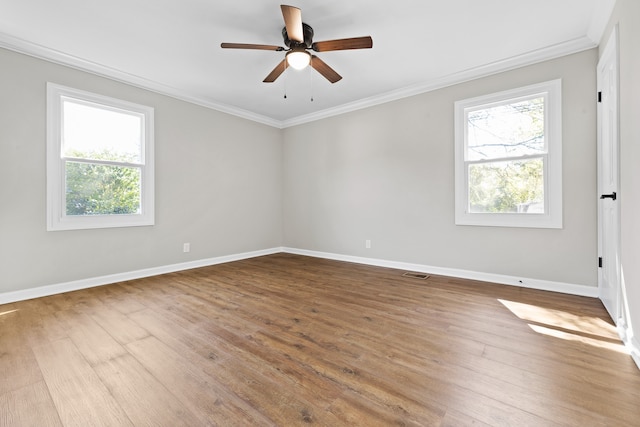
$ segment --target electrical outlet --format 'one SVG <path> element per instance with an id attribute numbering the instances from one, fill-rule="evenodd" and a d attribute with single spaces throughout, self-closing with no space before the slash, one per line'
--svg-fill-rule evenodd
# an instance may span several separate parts
<path id="1" fill-rule="evenodd" d="M 183 252 L 186 253 L 190 252 L 190 243 L 184 243 L 183 246 Z"/>
<path id="2" fill-rule="evenodd" d="M 370 249 L 371 247 L 371 240 L 365 240 L 365 248 Z"/>

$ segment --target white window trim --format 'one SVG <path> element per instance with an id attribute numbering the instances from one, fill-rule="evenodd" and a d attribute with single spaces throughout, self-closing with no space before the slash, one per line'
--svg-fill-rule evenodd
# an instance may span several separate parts
<path id="1" fill-rule="evenodd" d="M 154 225 L 154 109 L 149 107 L 76 89 L 48 82 L 47 87 L 47 231 L 53 231 L 120 227 L 145 226 Z M 102 215 L 78 216 L 66 215 L 65 190 L 65 171 L 61 148 L 62 97 L 69 97 L 81 100 L 104 105 L 108 108 L 112 108 L 135 112 L 144 115 L 144 144 L 141 171 L 141 213 L 125 215 Z"/>
<path id="2" fill-rule="evenodd" d="M 455 225 L 549 228 L 562 228 L 562 124 L 561 79 L 550 81 L 488 95 L 462 100 L 455 103 L 455 116 L 454 120 L 455 130 Z M 465 160 L 465 148 L 467 127 L 466 122 L 466 112 L 477 107 L 503 103 L 510 100 L 522 97 L 529 97 L 536 94 L 545 95 L 545 137 L 548 150 L 545 157 L 544 174 L 545 214 L 507 213 L 468 213 L 468 170 Z"/>

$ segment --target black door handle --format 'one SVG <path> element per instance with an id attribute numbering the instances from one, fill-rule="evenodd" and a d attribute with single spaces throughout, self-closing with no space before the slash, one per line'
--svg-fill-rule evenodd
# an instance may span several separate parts
<path id="1" fill-rule="evenodd" d="M 600 196 L 600 199 L 605 199 L 609 198 L 613 200 L 616 200 L 617 197 L 616 192 L 614 192 L 610 194 L 604 194 Z"/>

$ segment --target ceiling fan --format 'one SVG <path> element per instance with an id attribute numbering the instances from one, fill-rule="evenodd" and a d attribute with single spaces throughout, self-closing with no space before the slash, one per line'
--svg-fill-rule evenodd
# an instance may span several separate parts
<path id="1" fill-rule="evenodd" d="M 302 22 L 301 10 L 295 6 L 281 5 L 285 26 L 282 31 L 284 43 L 288 48 L 272 45 L 233 43 L 221 43 L 221 48 L 286 51 L 285 57 L 262 82 L 273 83 L 285 70 L 288 65 L 296 69 L 302 69 L 309 65 L 333 84 L 343 78 L 334 70 L 317 56 L 309 53 L 309 49 L 318 52 L 372 48 L 373 42 L 370 36 L 350 38 L 313 42 L 314 31 L 311 26 Z"/>

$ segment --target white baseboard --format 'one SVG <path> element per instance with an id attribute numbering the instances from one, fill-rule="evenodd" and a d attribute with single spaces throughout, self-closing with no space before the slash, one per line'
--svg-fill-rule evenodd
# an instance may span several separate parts
<path id="1" fill-rule="evenodd" d="M 621 339 L 625 345 L 629 352 L 632 358 L 640 370 L 640 344 L 629 326 L 626 322 L 622 317 L 618 322 L 618 332 Z"/>
<path id="2" fill-rule="evenodd" d="M 417 264 L 376 259 L 313 251 L 294 248 L 285 247 L 281 250 L 288 253 L 348 262 L 391 268 L 424 273 L 482 281 L 515 286 L 540 290 L 550 291 L 594 298 L 598 298 L 598 291 L 597 287 L 527 278 L 487 273 L 465 270 L 439 267 Z"/>
<path id="3" fill-rule="evenodd" d="M 631 339 L 626 343 L 625 343 L 629 349 L 631 356 L 638 367 L 640 370 L 640 343 L 635 337 Z"/>
<path id="4" fill-rule="evenodd" d="M 133 271 L 102 276 L 4 293 L 0 293 L 0 304 L 4 304 L 62 293 L 163 274 L 219 264 L 283 252 L 320 258 L 419 272 L 503 284 L 597 298 L 597 288 L 588 286 L 486 273 L 416 264 L 353 256 L 306 250 L 286 247 L 277 247 L 268 249 L 224 256 Z M 636 363 L 640 357 L 640 352 L 636 351 Z"/>
<path id="5" fill-rule="evenodd" d="M 56 284 L 48 285 L 34 288 L 3 293 L 0 293 L 0 304 L 4 304 L 78 290 L 136 279 L 219 264 L 273 254 L 283 252 L 281 247 L 236 254 L 181 263 L 133 271 L 108 275 Z"/>

